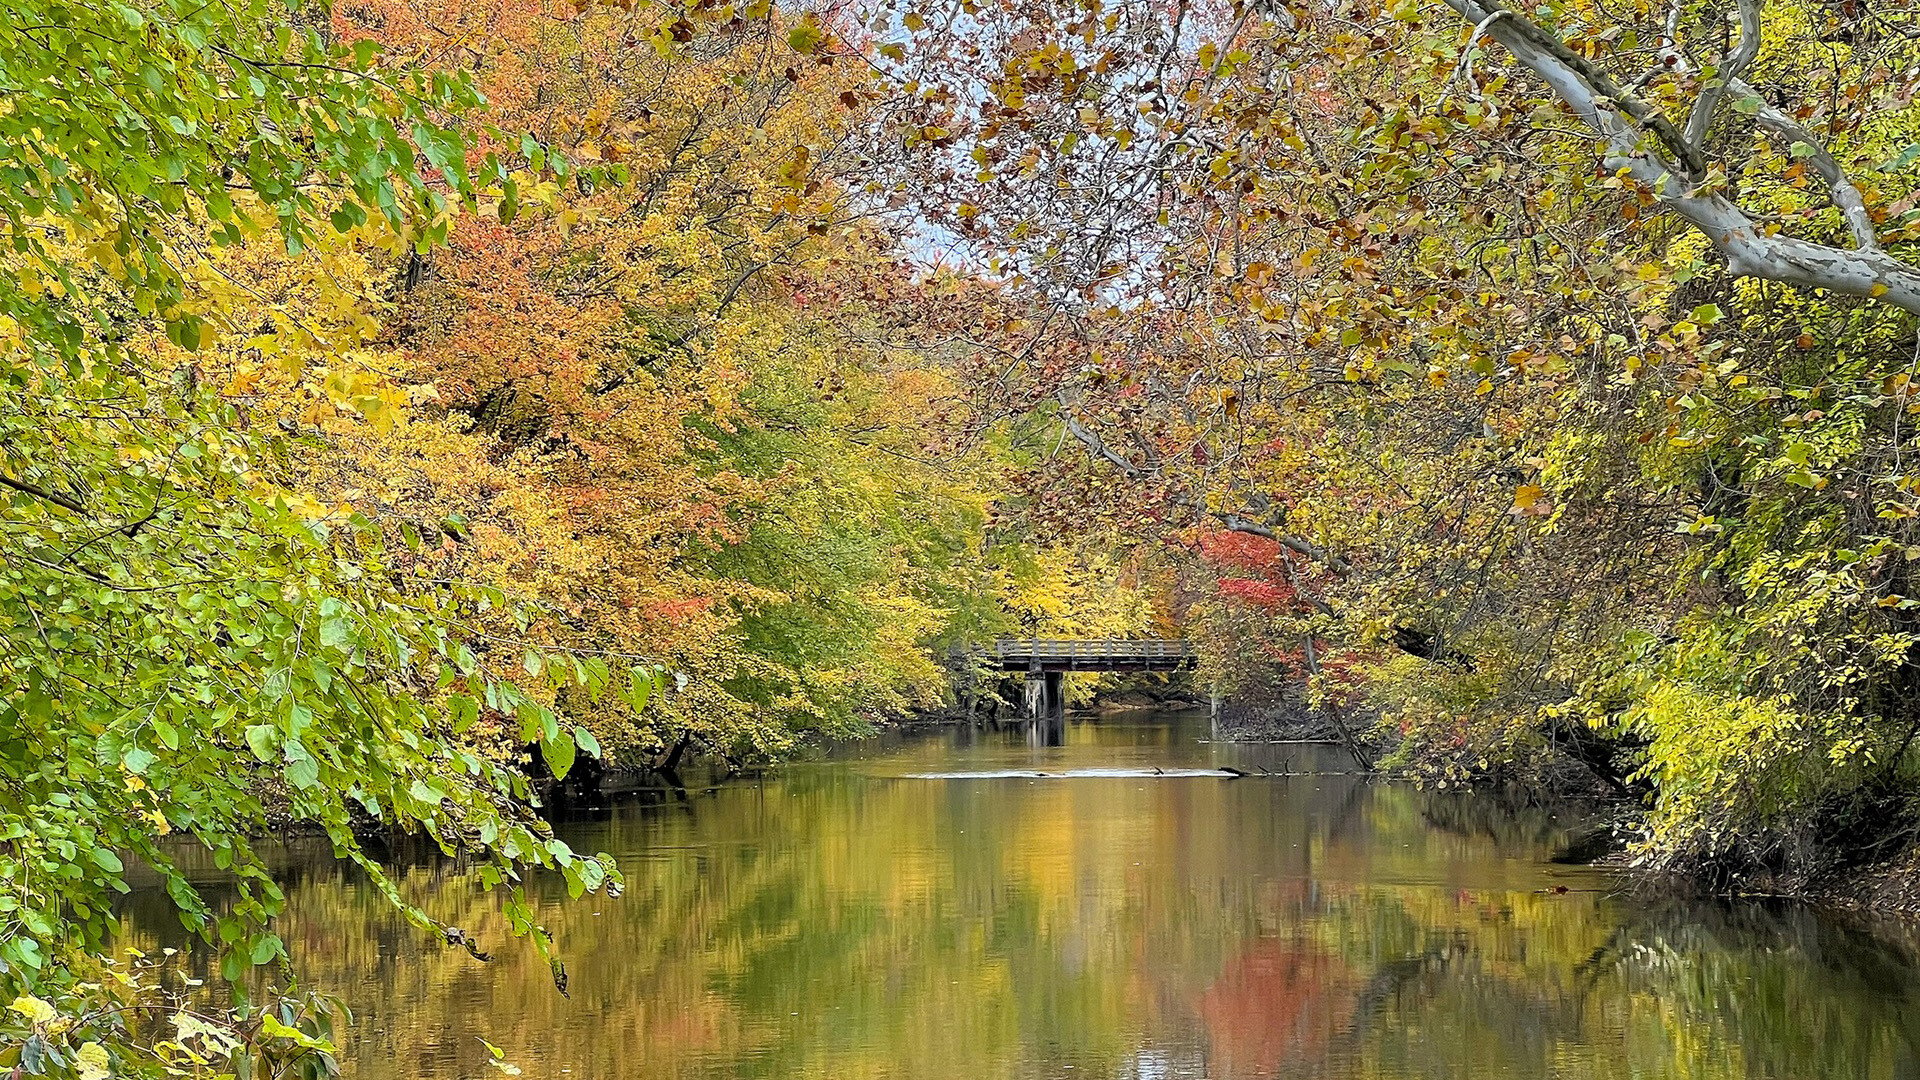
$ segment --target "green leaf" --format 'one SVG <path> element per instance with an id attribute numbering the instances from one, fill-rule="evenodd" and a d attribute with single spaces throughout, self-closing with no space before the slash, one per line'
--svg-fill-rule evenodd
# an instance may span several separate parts
<path id="1" fill-rule="evenodd" d="M 355 635 L 354 623 L 349 609 L 344 602 L 330 597 L 321 602 L 319 607 L 320 619 L 320 642 L 323 647 L 345 652 L 351 650 Z"/>
<path id="2" fill-rule="evenodd" d="M 459 188 L 464 187 L 466 175 L 465 158 L 466 144 L 456 131 L 424 123 L 415 126 L 413 132 L 417 143 L 431 164 L 440 171 Z"/>
<path id="3" fill-rule="evenodd" d="M 272 1038 L 285 1038 L 304 1048 L 325 1051 L 334 1050 L 333 1044 L 287 1024 L 268 1013 L 262 1013 L 260 1021 L 262 1034 Z M 256 966 L 269 961 L 255 960 Z"/>
<path id="4" fill-rule="evenodd" d="M 543 757 L 549 769 L 555 778 L 564 779 L 571 769 L 576 759 L 576 748 L 574 739 L 565 735 L 551 738 L 543 738 L 540 745 Z"/>
<path id="5" fill-rule="evenodd" d="M 546 737 L 545 733 L 554 725 L 551 711 L 536 702 L 523 700 L 515 707 L 515 713 L 520 723 L 520 737 L 523 742 L 530 742 Z"/>
<path id="6" fill-rule="evenodd" d="M 39 942 L 31 938 L 17 937 L 7 943 L 6 951 L 10 952 L 16 961 L 36 970 L 42 967 L 44 959 Z"/>
<path id="7" fill-rule="evenodd" d="M 466 731 L 476 721 L 478 714 L 477 702 L 471 697 L 463 694 L 455 694 L 448 697 L 448 710 L 453 730 L 457 733 Z"/>
<path id="8" fill-rule="evenodd" d="M 1878 167 L 1881 171 L 1892 172 L 1901 170 L 1920 160 L 1920 143 L 1910 143 L 1891 158 Z"/>
<path id="9" fill-rule="evenodd" d="M 574 726 L 573 731 L 573 737 L 580 750 L 595 758 L 603 757 L 603 751 L 595 736 L 583 726 Z"/>
<path id="10" fill-rule="evenodd" d="M 303 790 L 313 788 L 319 781 L 319 763 L 311 757 L 304 757 L 289 763 L 285 771 L 288 781 L 296 787 Z"/>
<path id="11" fill-rule="evenodd" d="M 643 711 L 653 691 L 653 679 L 637 669 L 629 669 L 629 684 L 626 701 L 635 712 Z"/>
<path id="12" fill-rule="evenodd" d="M 825 38 L 825 34 L 813 13 L 809 12 L 789 30 L 788 40 L 790 47 L 797 52 L 804 54 L 811 54 L 818 50 Z"/>
<path id="13" fill-rule="evenodd" d="M 264 763 L 274 759 L 279 740 L 279 730 L 272 725 L 258 724 L 249 727 L 246 732 L 246 740 L 255 757 Z"/>

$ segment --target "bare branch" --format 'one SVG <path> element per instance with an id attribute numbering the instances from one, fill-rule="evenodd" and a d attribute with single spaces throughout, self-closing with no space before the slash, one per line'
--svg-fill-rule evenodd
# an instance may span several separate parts
<path id="1" fill-rule="evenodd" d="M 1058 398 L 1062 408 L 1062 415 L 1067 431 L 1094 455 L 1116 466 L 1131 479 L 1144 479 L 1151 475 L 1150 471 L 1137 465 L 1120 453 L 1112 449 L 1100 435 L 1083 425 L 1072 413 L 1070 405 L 1063 394 Z"/>
<path id="2" fill-rule="evenodd" d="M 1352 566 L 1348 561 L 1336 554 L 1300 538 L 1281 533 L 1268 526 L 1233 512 L 1226 512 L 1215 515 L 1227 529 L 1273 540 L 1288 549 L 1324 566 L 1336 573 L 1344 575 L 1352 571 Z"/>
<path id="3" fill-rule="evenodd" d="M 1720 86 L 1737 94 L 1736 101 L 1752 102 L 1756 125 L 1776 138 L 1791 157 L 1802 158 L 1828 183 L 1830 201 L 1845 219 L 1857 249 L 1871 252 L 1879 249 L 1877 230 L 1863 194 L 1817 138 L 1781 109 L 1768 102 L 1756 89 L 1739 77 L 1738 71 L 1751 64 L 1758 49 L 1757 29 L 1758 0 L 1742 0 L 1743 33 L 1752 32 L 1753 49 L 1748 50 L 1744 40 Z M 1680 71 L 1688 70 L 1685 58 L 1669 39 L 1662 48 L 1663 67 Z"/>
<path id="4" fill-rule="evenodd" d="M 1472 63 L 1478 40 L 1484 36 L 1489 25 L 1496 20 L 1512 13 L 1504 9 L 1494 11 L 1474 26 L 1462 50 L 1460 58 L 1449 78 L 1449 83 L 1458 83 L 1468 88 L 1471 93 L 1472 87 Z"/>
<path id="5" fill-rule="evenodd" d="M 1623 86 L 1598 67 L 1566 46 L 1560 39 L 1520 13 L 1509 10 L 1497 0 L 1446 0 L 1449 6 L 1465 18 L 1476 23 L 1476 29 L 1506 46 L 1519 60 L 1551 83 L 1556 92 L 1604 134 L 1616 140 L 1630 132 L 1620 120 L 1621 113 L 1653 134 L 1684 170 L 1696 177 L 1705 175 L 1706 165 L 1697 148 L 1690 144 L 1666 114 Z M 1558 77 L 1548 76 L 1549 67 Z M 1504 11 L 1507 18 L 1495 18 Z"/>
<path id="6" fill-rule="evenodd" d="M 59 506 L 79 514 L 84 514 L 88 512 L 83 504 L 64 496 L 51 492 L 31 483 L 0 474 L 0 486 L 5 486 Z"/>

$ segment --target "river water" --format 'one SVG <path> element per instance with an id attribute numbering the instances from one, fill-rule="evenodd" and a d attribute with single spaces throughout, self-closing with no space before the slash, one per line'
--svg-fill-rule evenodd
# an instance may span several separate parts
<path id="1" fill-rule="evenodd" d="M 1576 822 L 1479 794 L 1432 792 L 1358 777 L 1335 747 L 1210 743 L 1204 716 L 1068 722 L 1063 732 L 947 730 L 887 737 L 679 799 L 628 801 L 566 819 L 560 831 L 574 847 L 617 855 L 629 882 L 621 898 L 544 895 L 542 916 L 565 958 L 570 996 L 562 997 L 533 949 L 510 939 L 495 902 L 443 859 L 396 865 L 401 888 L 435 914 L 476 934 L 496 955 L 489 964 L 427 939 L 392 915 L 375 892 L 317 852 L 289 851 L 287 939 L 300 972 L 350 1003 L 356 1035 L 342 1062 L 356 1080 L 485 1077 L 488 1039 L 529 1077 L 604 1080 L 746 1077 L 933 1080 L 1156 1078 L 1920 1078 L 1920 975 L 1913 938 L 1789 905 L 1729 904 L 1630 894 L 1609 874 L 1547 861 Z M 164 924 L 156 896 L 131 898 L 136 938 Z M 1223 765 L 1256 775 L 1208 774 Z"/>

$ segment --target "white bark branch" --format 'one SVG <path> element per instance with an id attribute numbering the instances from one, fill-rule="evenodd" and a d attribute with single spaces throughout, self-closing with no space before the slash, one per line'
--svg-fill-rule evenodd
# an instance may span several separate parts
<path id="1" fill-rule="evenodd" d="M 1652 134 L 1665 151 L 1676 159 L 1681 170 L 1697 178 L 1705 175 L 1707 165 L 1663 111 L 1617 83 L 1612 77 L 1525 16 L 1506 7 L 1498 0 L 1445 0 L 1458 13 L 1476 24 L 1477 33 L 1495 39 L 1544 79 L 1595 128 L 1611 140 L 1622 137 L 1637 139 L 1636 125 Z M 1502 20 L 1494 17 L 1503 11 L 1508 16 Z"/>
<path id="2" fill-rule="evenodd" d="M 1757 59 L 1761 42 L 1761 0 L 1737 0 L 1740 19 L 1740 38 L 1734 50 L 1720 63 L 1711 83 L 1702 90 L 1689 117 L 1684 136 L 1689 143 L 1704 150 L 1715 110 L 1727 90 L 1742 77 L 1745 71 Z"/>
<path id="3" fill-rule="evenodd" d="M 1785 146 L 1790 158 L 1796 157 L 1794 146 L 1805 146 L 1807 150 L 1796 155 L 1827 182 L 1829 199 L 1845 220 L 1858 250 L 1877 251 L 1880 246 L 1875 223 L 1862 193 L 1834 158 L 1814 136 L 1782 110 L 1764 101 L 1750 85 L 1736 79 L 1729 86 L 1736 94 L 1761 101 L 1755 116 L 1756 124 L 1776 136 Z"/>
<path id="4" fill-rule="evenodd" d="M 1472 62 L 1478 42 L 1492 22 L 1511 13 L 1503 9 L 1494 11 L 1476 25 L 1470 34 L 1450 78 L 1450 83 L 1460 83 L 1471 92 L 1472 88 L 1471 76 Z"/>
<path id="5" fill-rule="evenodd" d="M 1859 194 L 1837 165 L 1808 160 L 1826 179 L 1860 246 L 1851 250 L 1781 235 L 1772 235 L 1734 202 L 1717 192 L 1696 194 L 1656 147 L 1648 145 L 1635 123 L 1644 125 L 1670 153 L 1689 148 L 1676 131 L 1668 138 L 1672 124 L 1648 113 L 1650 107 L 1603 75 L 1521 14 L 1487 22 L 1501 6 L 1497 0 L 1444 0 L 1459 15 L 1505 46 L 1518 62 L 1529 69 L 1605 141 L 1604 164 L 1615 174 L 1628 176 L 1650 189 L 1658 202 L 1693 225 L 1726 260 L 1731 274 L 1879 300 L 1920 315 L 1920 269 L 1886 253 L 1876 243 L 1862 243 L 1861 224 L 1872 239 L 1871 219 Z M 1777 109 L 1763 123 L 1793 122 Z M 1752 90 L 1740 82 L 1735 92 Z M 1807 143 L 1821 154 L 1816 142 Z"/>
<path id="6" fill-rule="evenodd" d="M 1061 413 L 1067 432 L 1087 449 L 1089 453 L 1114 465 L 1132 480 L 1144 479 L 1151 476 L 1150 470 L 1136 465 L 1129 459 L 1115 450 L 1097 433 L 1088 428 L 1073 415 L 1072 408 L 1064 393 L 1057 398 L 1061 407 Z"/>

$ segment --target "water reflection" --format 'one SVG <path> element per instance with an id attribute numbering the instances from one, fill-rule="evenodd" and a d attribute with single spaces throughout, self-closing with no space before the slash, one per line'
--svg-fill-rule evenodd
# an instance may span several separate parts
<path id="1" fill-rule="evenodd" d="M 1017 729 L 895 738 L 662 805 L 620 805 L 568 823 L 569 841 L 619 855 L 631 886 L 621 899 L 548 897 L 543 916 L 568 958 L 572 998 L 562 998 L 531 951 L 502 943 L 492 964 L 425 941 L 324 858 L 290 852 L 290 946 L 301 971 L 346 995 L 359 1019 L 348 1074 L 366 1080 L 482 1076 L 485 1035 L 535 1077 L 1101 1078 L 1108 1077 L 1900 1077 L 1920 1075 L 1911 1031 L 1920 989 L 1913 940 L 1838 924 L 1800 908 L 1734 907 L 1615 897 L 1607 876 L 1545 862 L 1570 823 L 1483 797 L 1418 792 L 1353 776 L 1168 775 L 1201 770 L 1344 773 L 1349 763 L 1331 748 L 1207 744 L 1204 720 L 1068 723 L 1057 746 Z M 447 861 L 419 859 L 400 873 L 409 896 L 492 945 L 508 936 L 494 904 Z M 135 897 L 129 919 L 148 933 L 164 926 L 157 897 Z"/>

